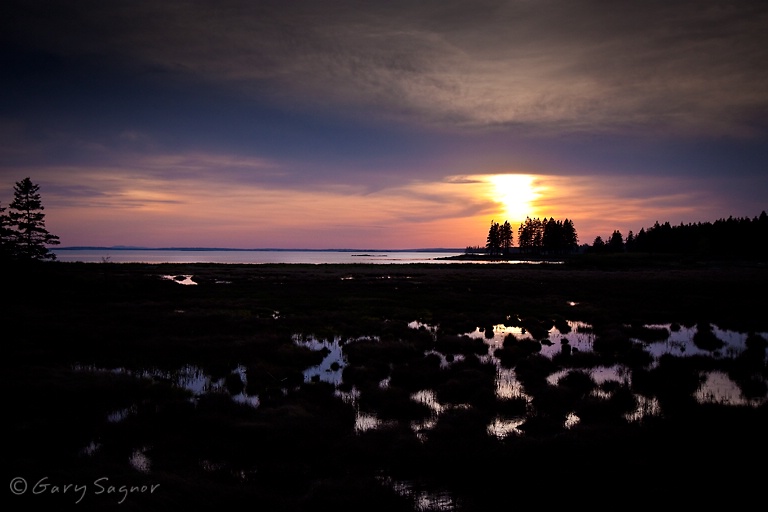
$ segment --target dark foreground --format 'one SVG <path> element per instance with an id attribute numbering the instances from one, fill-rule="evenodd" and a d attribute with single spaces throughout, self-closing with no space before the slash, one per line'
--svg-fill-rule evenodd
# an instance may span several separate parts
<path id="1" fill-rule="evenodd" d="M 646 265 L 640 268 L 551 265 L 158 265 L 56 263 L 4 270 L 2 306 L 6 432 L 3 452 L 8 510 L 39 508 L 83 510 L 223 510 L 241 505 L 257 511 L 299 511 L 513 510 L 519 507 L 574 506 L 610 510 L 646 506 L 713 506 L 721 502 L 736 511 L 763 501 L 767 482 L 768 428 L 766 348 L 768 271 L 763 265 Z M 670 324 L 714 326 L 748 334 L 749 349 L 733 357 L 717 357 L 718 344 L 710 340 L 713 357 L 672 357 L 653 362 L 640 338 L 651 344 L 660 332 L 644 326 Z M 461 334 L 501 324 L 522 326 L 534 339 L 508 341 L 497 354 L 505 369 L 513 370 L 527 397 L 498 397 L 496 391 L 497 368 L 482 357 L 488 346 Z M 342 382 L 305 381 L 302 371 L 319 363 L 324 354 L 293 343 L 296 334 L 347 341 Z M 594 328 L 595 350 L 587 354 L 565 351 L 549 360 L 538 353 L 549 329 L 567 320 L 586 322 Z M 700 403 L 693 399 L 703 371 L 728 373 L 750 400 L 748 405 Z M 218 391 L 193 393 L 178 384 L 175 371 L 191 365 L 223 384 Z M 619 363 L 632 378 L 598 385 L 589 376 L 590 369 Z M 489 435 L 486 427 L 494 418 L 522 418 L 519 433 L 500 438 Z M 439 416 L 411 396 L 428 388 L 445 407 Z M 642 399 L 655 400 L 659 408 L 637 421 L 626 419 Z M 383 420 L 378 429 L 355 429 L 361 411 Z M 185 286 L 159 276 L 191 276 L 196 285 Z M 408 327 L 413 320 L 440 327 L 434 332 Z M 258 406 L 232 400 L 237 395 L 258 396 Z M 554 385 L 546 378 L 563 370 L 569 375 Z M 418 501 L 419 489 L 444 500 Z M 573 412 L 581 419 L 576 426 L 565 425 Z M 433 350 L 454 362 L 443 367 Z M 412 426 L 432 419 L 436 422 L 421 430 Z"/>

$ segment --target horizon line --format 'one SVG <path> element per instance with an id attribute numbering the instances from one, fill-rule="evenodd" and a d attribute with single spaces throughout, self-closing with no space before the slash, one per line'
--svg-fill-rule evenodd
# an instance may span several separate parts
<path id="1" fill-rule="evenodd" d="M 121 250 L 180 251 L 288 251 L 311 252 L 409 252 L 464 252 L 467 248 L 454 248 L 446 247 L 424 248 L 390 249 L 354 248 L 324 248 L 320 249 L 306 248 L 279 248 L 275 247 L 259 248 L 206 247 L 190 246 L 166 247 L 128 246 L 118 245 L 116 246 L 69 246 L 49 248 L 54 251 L 61 250 Z"/>

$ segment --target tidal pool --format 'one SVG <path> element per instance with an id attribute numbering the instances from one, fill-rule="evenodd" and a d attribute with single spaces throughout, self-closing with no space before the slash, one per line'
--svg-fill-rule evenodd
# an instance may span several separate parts
<path id="1" fill-rule="evenodd" d="M 541 345 L 538 354 L 551 360 L 563 352 L 563 347 L 567 345 L 569 353 L 592 353 L 597 335 L 588 323 L 568 320 L 565 333 L 553 326 L 543 339 L 537 340 L 523 328 L 501 324 L 493 325 L 492 330 L 479 328 L 463 334 L 471 339 L 483 339 L 489 351 L 479 357 L 482 362 L 490 362 L 496 366 L 496 399 L 531 399 L 518 379 L 514 369 L 505 367 L 494 354 L 510 336 L 517 340 L 539 341 Z M 685 326 L 667 324 L 636 327 L 637 337 L 631 337 L 631 342 L 641 347 L 653 357 L 648 369 L 654 369 L 663 355 L 682 357 L 707 357 L 718 359 L 739 357 L 747 348 L 748 334 L 725 330 L 713 325 Z M 729 405 L 758 405 L 765 402 L 766 397 L 744 397 L 742 390 L 724 371 L 701 371 L 701 384 L 693 396 L 701 404 L 711 402 Z M 349 364 L 344 355 L 344 343 L 338 338 L 331 340 L 319 340 L 309 336 L 296 336 L 296 342 L 316 350 L 326 350 L 326 356 L 321 364 L 305 370 L 305 380 L 317 379 L 339 385 L 343 382 L 343 368 Z M 615 364 L 582 369 L 597 384 L 591 395 L 608 400 L 612 394 L 601 385 L 609 382 L 628 387 L 632 386 L 632 371 L 623 364 Z M 425 420 L 411 423 L 413 430 L 421 439 L 432 428 L 447 406 L 439 402 L 433 390 L 425 389 L 412 395 L 412 400 L 429 406 L 433 416 Z M 520 434 L 519 426 L 525 421 L 525 415 L 510 418 L 497 417 L 488 426 L 488 433 L 500 438 L 513 434 Z M 660 414 L 660 407 L 656 398 L 635 394 L 636 408 L 624 416 L 629 421 L 639 421 L 646 416 Z M 357 429 L 361 431 L 377 428 L 383 424 L 373 412 L 360 413 Z M 424 356 L 437 355 L 440 359 L 440 367 L 444 369 L 464 359 L 462 354 L 445 354 L 433 349 L 424 352 Z M 702 347 L 696 340 L 702 331 L 723 343 L 719 348 Z M 547 383 L 551 386 L 558 386 L 560 380 L 573 369 L 567 367 L 547 375 Z M 440 327 L 412 320 L 408 327 L 428 331 L 436 340 Z M 579 424 L 580 418 L 571 412 L 564 420 L 565 429 Z M 651 338 L 644 342 L 640 337 Z"/>
<path id="2" fill-rule="evenodd" d="M 482 339 L 488 350 L 476 358 L 482 364 L 495 366 L 495 398 L 498 403 L 522 401 L 524 410 L 514 414 L 497 414 L 486 425 L 487 434 L 497 439 L 525 435 L 523 427 L 531 412 L 530 407 L 534 399 L 519 378 L 515 366 L 506 367 L 495 354 L 508 340 L 540 341 L 540 350 L 534 355 L 554 361 L 563 354 L 563 347 L 568 346 L 569 354 L 593 352 L 597 337 L 591 326 L 582 322 L 568 321 L 563 333 L 553 326 L 543 339 L 536 340 L 522 328 L 498 324 L 489 329 L 478 328 L 462 335 L 472 340 Z M 652 371 L 663 357 L 686 358 L 707 358 L 715 361 L 742 357 L 747 353 L 765 362 L 765 333 L 751 334 L 754 345 L 750 347 L 750 335 L 722 329 L 714 325 L 682 326 L 675 324 L 634 327 L 639 336 L 653 339 L 631 338 L 631 342 L 650 354 L 650 362 L 643 371 Z M 381 343 L 378 337 L 320 339 L 311 335 L 297 334 L 292 339 L 294 344 L 324 353 L 321 363 L 303 369 L 304 383 L 323 382 L 336 387 L 335 396 L 355 409 L 354 431 L 358 434 L 396 424 L 397 420 L 380 418 L 376 410 L 360 409 L 361 391 L 354 387 L 344 386 L 344 370 L 351 364 L 345 353 L 345 348 L 356 342 Z M 245 393 L 249 373 L 244 366 L 236 366 L 231 371 L 242 383 L 241 391 L 231 394 L 224 378 L 215 378 L 196 365 L 186 365 L 175 371 L 153 369 L 133 370 L 125 368 L 106 369 L 89 366 L 76 366 L 79 371 L 111 372 L 167 382 L 188 391 L 193 401 L 208 393 L 220 393 L 228 396 L 234 401 L 256 408 L 260 406 L 259 396 Z M 609 401 L 617 389 L 633 389 L 633 370 L 622 363 L 578 368 L 562 366 L 546 374 L 546 385 L 556 389 L 574 371 L 581 373 L 595 385 L 588 393 L 595 399 Z M 756 406 L 766 402 L 766 393 L 759 391 L 746 398 L 740 386 L 726 370 L 709 368 L 699 372 L 700 384 L 691 397 L 699 402 L 738 406 Z M 410 394 L 410 400 L 426 407 L 428 413 L 424 418 L 409 421 L 410 428 L 419 441 L 426 441 L 448 410 L 473 408 L 469 403 L 448 403 L 440 400 L 435 390 L 428 386 Z M 623 415 L 627 421 L 634 422 L 662 414 L 662 407 L 657 397 L 634 393 L 634 408 Z M 440 352 L 434 348 L 423 350 L 423 358 L 438 357 L 438 372 L 450 371 L 453 366 L 468 362 L 465 355 Z M 152 466 L 145 446 L 138 446 L 131 454 L 129 464 L 138 471 L 149 472 Z M 104 420 L 108 423 L 119 423 L 139 412 L 136 405 L 112 411 Z M 426 330 L 436 341 L 440 334 L 440 327 L 415 321 L 408 324 L 410 328 Z M 564 415 L 561 426 L 566 429 L 579 425 L 582 420 L 574 410 Z M 83 456 L 91 456 L 101 449 L 101 440 L 93 440 L 80 451 Z M 389 389 L 391 375 L 378 381 L 378 388 L 385 392 Z M 422 499 L 435 505 L 441 498 L 433 496 Z M 283 389 L 289 395 L 292 389 Z"/>

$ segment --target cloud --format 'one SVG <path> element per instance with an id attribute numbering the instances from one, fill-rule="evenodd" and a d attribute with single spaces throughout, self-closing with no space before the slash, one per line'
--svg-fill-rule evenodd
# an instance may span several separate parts
<path id="1" fill-rule="evenodd" d="M 481 236 L 500 208 L 487 189 L 489 174 L 528 174 L 546 191 L 532 205 L 540 215 L 575 218 L 580 232 L 604 235 L 661 221 L 711 220 L 722 215 L 754 215 L 764 208 L 768 91 L 767 3 L 755 1 L 725 3 L 713 0 L 610 2 L 603 0 L 443 0 L 368 2 L 348 0 L 224 0 L 107 2 L 94 0 L 5 1 L 0 19 L 0 87 L 0 191 L 7 199 L 14 182 L 28 175 L 41 185 L 51 221 L 71 232 L 149 236 L 134 225 L 163 227 L 163 237 L 183 232 L 193 246 L 204 231 L 225 246 L 216 230 L 254 234 L 290 245 L 290 232 L 316 237 L 317 244 L 345 245 L 341 232 L 375 233 L 382 246 L 399 241 L 395 233 L 433 237 L 436 246 L 478 230 Z"/>
<path id="2" fill-rule="evenodd" d="M 329 110 L 463 129 L 490 127 L 547 132 L 577 131 L 662 130 L 675 133 L 748 134 L 768 111 L 768 51 L 763 30 L 768 22 L 768 7 L 762 2 L 723 3 L 712 1 L 649 2 L 559 1 L 484 1 L 370 2 L 332 1 L 252 2 L 229 0 L 189 2 L 145 0 L 117 6 L 109 2 L 52 1 L 39 8 L 16 9 L 21 21 L 13 36 L 69 57 L 110 60 L 166 80 L 205 82 L 256 98 Z M 67 23 L 60 23 L 54 14 L 59 7 L 68 13 Z"/>

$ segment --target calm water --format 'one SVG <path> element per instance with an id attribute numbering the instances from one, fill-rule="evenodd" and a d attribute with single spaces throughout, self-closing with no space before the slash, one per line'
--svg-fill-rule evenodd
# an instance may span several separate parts
<path id="1" fill-rule="evenodd" d="M 737 357 L 747 349 L 746 334 L 713 327 L 713 332 L 724 344 L 723 348 L 713 352 L 696 347 L 695 339 L 696 327 L 682 327 L 673 330 L 670 324 L 653 326 L 667 331 L 668 337 L 661 341 L 646 343 L 634 339 L 655 357 L 650 367 L 655 367 L 662 355 L 668 354 L 680 357 L 710 357 L 716 359 Z M 304 381 L 322 381 L 332 384 L 338 388 L 343 381 L 343 370 L 349 364 L 343 349 L 350 343 L 379 340 L 377 336 L 344 339 L 337 337 L 330 339 L 319 339 L 312 335 L 294 334 L 293 343 L 315 350 L 322 350 L 326 353 L 321 364 L 303 369 Z M 518 380 L 514 369 L 504 367 L 494 354 L 495 349 L 500 348 L 507 336 L 512 335 L 519 339 L 534 339 L 520 328 L 496 325 L 491 339 L 480 329 L 464 334 L 471 337 L 483 339 L 488 347 L 488 354 L 480 358 L 497 366 L 496 395 L 501 400 L 519 397 L 531 400 Z M 108 370 L 91 366 L 76 366 L 83 371 L 111 372 L 146 377 L 161 377 L 191 392 L 197 397 L 213 392 L 228 392 L 224 378 L 213 378 L 197 366 L 187 365 L 175 372 L 152 370 L 133 371 L 126 368 Z M 766 401 L 766 396 L 745 396 L 738 383 L 722 371 L 702 372 L 703 379 L 694 397 L 701 403 L 715 403 L 738 406 L 750 405 L 758 406 Z M 590 325 L 575 321 L 567 321 L 569 328 L 567 335 L 552 327 L 547 336 L 550 343 L 542 344 L 540 354 L 552 360 L 566 343 L 580 352 L 590 352 L 595 338 Z M 434 414 L 427 421 L 411 424 L 416 432 L 427 432 L 436 424 L 437 418 L 452 406 L 440 403 L 433 389 L 425 389 L 412 395 L 411 399 L 429 406 Z M 356 406 L 355 430 L 361 432 L 382 427 L 386 424 L 375 412 L 360 411 L 356 405 L 360 392 L 354 388 L 350 393 L 337 390 L 337 397 Z M 609 381 L 629 383 L 632 379 L 632 370 L 619 364 L 606 367 L 601 366 L 585 370 L 599 384 Z M 517 429 L 526 418 L 522 416 L 511 418 L 496 417 L 487 427 L 488 433 L 499 438 L 523 433 Z M 626 414 L 628 421 L 638 421 L 646 415 L 660 414 L 659 405 L 655 398 L 636 395 L 637 409 Z M 239 365 L 234 370 L 244 387 L 230 397 L 237 402 L 259 407 L 260 401 L 258 395 L 249 395 L 244 391 L 248 377 L 248 369 Z M 113 424 L 139 412 L 136 407 L 116 411 L 107 419 Z M 446 368 L 463 360 L 464 356 L 454 354 L 450 360 L 439 351 L 429 351 L 441 357 L 441 367 Z M 547 380 L 550 385 L 557 386 L 559 380 L 574 368 L 567 368 L 550 375 Z M 414 329 L 424 329 L 436 335 L 438 328 L 414 320 L 408 326 Z M 581 420 L 572 413 L 565 424 L 572 426 Z M 380 382 L 379 387 L 385 390 L 389 385 L 389 378 Z M 596 389 L 596 396 L 606 398 L 611 395 Z M 763 337 L 768 337 L 768 333 L 758 333 Z"/>
<path id="2" fill-rule="evenodd" d="M 426 252 L 422 251 L 358 251 L 258 250 L 158 250 L 136 249 L 53 249 L 58 260 L 64 262 L 103 262 L 126 263 L 214 263 L 247 264 L 285 263 L 298 264 L 335 264 L 357 263 L 378 264 L 427 263 L 456 263 L 461 261 L 436 259 L 463 254 L 459 251 Z"/>

